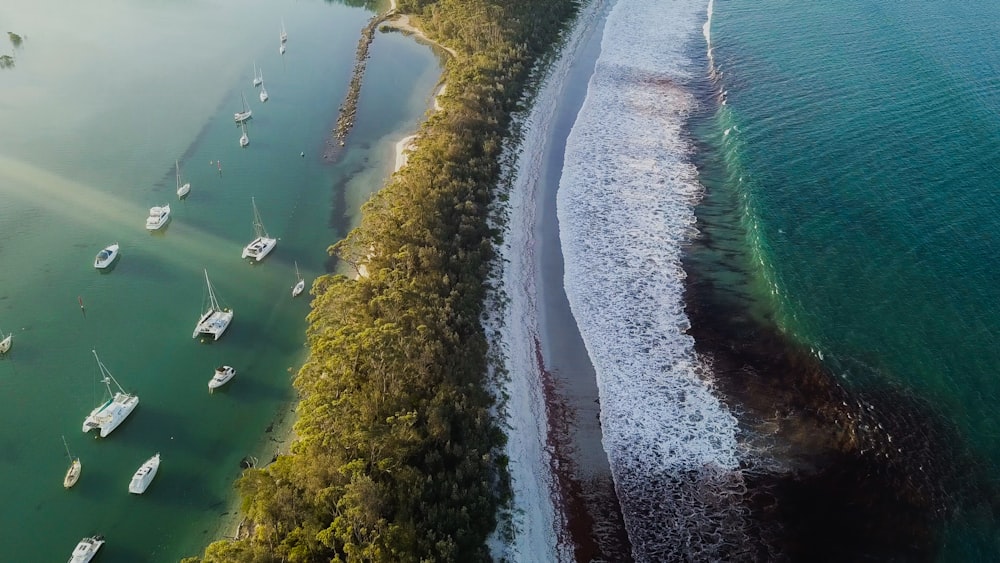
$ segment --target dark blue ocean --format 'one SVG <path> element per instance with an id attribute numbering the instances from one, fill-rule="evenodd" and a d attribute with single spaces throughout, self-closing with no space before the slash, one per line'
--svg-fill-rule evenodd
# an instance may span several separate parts
<path id="1" fill-rule="evenodd" d="M 689 261 L 692 304 L 706 303 L 702 325 L 711 324 L 733 342 L 756 372 L 749 376 L 733 365 L 723 386 L 746 415 L 741 420 L 747 441 L 767 442 L 782 479 L 756 481 L 772 493 L 780 520 L 797 514 L 791 553 L 824 556 L 801 546 L 807 541 L 830 546 L 827 556 L 971 561 L 1000 559 L 1000 528 L 997 517 L 1000 464 L 1000 266 L 1000 47 L 1000 4 L 986 1 L 940 2 L 829 1 L 820 3 L 731 0 L 713 4 L 708 82 L 691 82 L 702 100 L 701 111 L 689 123 L 707 196 L 696 212 L 703 232 Z M 823 538 L 822 526 L 841 538 Z"/>

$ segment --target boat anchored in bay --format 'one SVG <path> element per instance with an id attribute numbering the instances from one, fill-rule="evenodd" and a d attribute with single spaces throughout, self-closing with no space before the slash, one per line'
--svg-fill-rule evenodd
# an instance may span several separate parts
<path id="1" fill-rule="evenodd" d="M 196 338 L 200 335 L 205 335 L 212 336 L 214 340 L 218 340 L 227 329 L 234 316 L 234 311 L 228 308 L 224 309 L 220 306 L 208 277 L 207 270 L 204 270 L 206 283 L 208 290 L 208 308 L 202 315 L 199 320 L 193 333 L 192 337 Z"/>
<path id="2" fill-rule="evenodd" d="M 252 198 L 253 216 L 253 226 L 255 235 L 255 239 L 246 245 L 242 253 L 242 258 L 250 258 L 259 262 L 273 250 L 277 243 L 277 239 L 270 237 L 264 227 L 254 198 Z"/>
<path id="3" fill-rule="evenodd" d="M 154 206 L 149 209 L 149 214 L 146 221 L 146 229 L 152 231 L 158 230 L 166 224 L 169 219 L 171 210 L 169 204 L 166 204 L 162 206 Z"/>
<path id="4" fill-rule="evenodd" d="M 158 453 L 152 457 L 145 461 L 137 470 L 134 474 L 130 482 L 128 490 L 132 494 L 143 494 L 151 483 L 157 472 L 160 464 L 160 454 Z"/>
<path id="5" fill-rule="evenodd" d="M 94 262 L 94 267 L 97 269 L 104 269 L 110 266 L 115 261 L 118 256 L 120 246 L 118 243 L 114 243 L 109 245 L 100 251 L 96 256 Z"/>
<path id="6" fill-rule="evenodd" d="M 78 457 L 74 458 L 71 454 L 64 436 L 63 435 L 63 440 L 67 455 L 70 459 L 71 463 L 65 475 L 63 484 L 66 489 L 73 487 L 79 479 L 82 469 L 82 463 Z"/>
<path id="7" fill-rule="evenodd" d="M 304 289 L 305 285 L 305 281 L 302 277 L 297 266 L 297 262 L 295 262 L 295 269 L 298 282 L 293 286 L 291 291 L 292 297 L 298 296 Z"/>
<path id="8" fill-rule="evenodd" d="M 236 374 L 236 370 L 231 366 L 224 365 L 216 368 L 216 369 L 212 378 L 208 384 L 209 391 L 211 392 L 229 382 Z"/>
<path id="9" fill-rule="evenodd" d="M 88 563 L 95 556 L 97 552 L 105 542 L 103 535 L 94 535 L 94 536 L 83 538 L 76 546 L 68 563 Z"/>
<path id="10" fill-rule="evenodd" d="M 106 437 L 124 421 L 134 410 L 139 402 L 138 396 L 126 392 L 114 378 L 101 361 L 95 351 L 92 350 L 102 376 L 101 381 L 105 384 L 107 391 L 107 399 L 87 416 L 83 424 L 82 431 L 86 433 L 94 429 L 100 429 L 100 437 Z M 117 386 L 118 392 L 112 392 L 111 381 Z"/>

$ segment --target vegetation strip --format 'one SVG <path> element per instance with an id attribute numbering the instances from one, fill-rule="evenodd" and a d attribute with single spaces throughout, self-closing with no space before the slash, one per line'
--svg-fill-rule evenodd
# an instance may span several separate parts
<path id="1" fill-rule="evenodd" d="M 496 527 L 498 512 L 510 498 L 503 435 L 494 417 L 495 398 L 486 390 L 487 347 L 481 321 L 494 258 L 495 231 L 488 224 L 499 178 L 502 139 L 510 133 L 510 114 L 518 108 L 535 63 L 550 49 L 577 9 L 574 0 L 401 0 L 399 8 L 432 39 L 462 55 L 448 62 L 445 75 L 450 89 L 442 111 L 431 116 L 420 132 L 421 141 L 404 168 L 364 206 L 361 225 L 329 250 L 365 276 L 325 276 L 316 282 L 308 332 L 310 355 L 294 381 L 300 396 L 292 450 L 264 469 L 248 469 L 238 483 L 248 524 L 244 537 L 212 543 L 201 557 L 187 562 L 356 561 L 489 561 L 486 540 Z"/>

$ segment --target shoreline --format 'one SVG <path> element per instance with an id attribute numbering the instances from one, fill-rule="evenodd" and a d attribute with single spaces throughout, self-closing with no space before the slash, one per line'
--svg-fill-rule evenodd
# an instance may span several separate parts
<path id="1" fill-rule="evenodd" d="M 504 262 L 503 294 L 509 302 L 496 331 L 508 378 L 500 392 L 507 399 L 501 408 L 508 435 L 507 451 L 514 495 L 511 508 L 515 537 L 500 548 L 504 558 L 516 560 L 534 556 L 558 561 L 599 560 L 631 561 L 631 551 L 620 510 L 600 427 L 596 376 L 563 290 L 563 259 L 554 210 L 565 142 L 583 100 L 600 48 L 601 31 L 610 6 L 601 0 L 595 0 L 582 7 L 558 58 L 552 63 L 524 122 L 508 201 L 505 240 L 499 252 Z"/>

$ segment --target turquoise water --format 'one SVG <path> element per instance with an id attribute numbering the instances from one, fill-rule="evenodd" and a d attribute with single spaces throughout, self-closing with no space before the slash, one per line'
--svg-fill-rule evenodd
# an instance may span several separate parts
<path id="1" fill-rule="evenodd" d="M 773 3 L 735 0 L 716 5 L 711 34 L 727 102 L 718 110 L 710 140 L 728 169 L 715 188 L 728 190 L 738 202 L 759 301 L 767 304 L 781 329 L 805 346 L 851 389 L 893 388 L 931 404 L 934 415 L 955 428 L 980 473 L 968 479 L 990 493 L 973 501 L 963 500 L 962 510 L 940 522 L 940 560 L 984 560 L 1000 555 L 1000 526 L 992 510 L 1000 465 L 1000 346 L 1000 261 L 1000 202 L 995 195 L 1000 184 L 1000 53 L 995 40 L 1000 34 L 1000 4 L 980 0 L 958 3 L 891 3 L 877 2 Z"/>
<path id="2" fill-rule="evenodd" d="M 64 560 L 81 536 L 99 532 L 108 537 L 100 561 L 169 561 L 199 553 L 219 532 L 220 515 L 230 510 L 241 458 L 252 454 L 270 458 L 285 437 L 269 433 L 273 423 L 288 420 L 292 375 L 305 356 L 304 331 L 309 296 L 291 299 L 295 261 L 308 281 L 323 273 L 327 248 L 357 220 L 357 207 L 392 172 L 394 141 L 412 131 L 423 117 L 441 70 L 433 51 L 396 33 L 375 36 L 356 126 L 337 164 L 324 162 L 321 155 L 349 79 L 359 32 L 371 12 L 328 2 L 225 2 L 209 4 L 120 3 L 102 0 L 85 4 L 15 0 L 0 7 L 0 26 L 26 38 L 17 50 L 0 36 L 0 52 L 14 53 L 15 66 L 0 73 L 0 331 L 14 333 L 14 349 L 0 361 L 0 393 L 5 399 L 0 421 L 0 537 L 6 561 Z M 80 432 L 81 421 L 102 398 L 92 348 L 125 389 L 140 395 L 139 409 L 105 440 Z M 220 301 L 235 310 L 235 320 L 219 343 L 200 343 L 190 337 L 206 295 L 201 269 L 207 268 Z M 261 265 L 241 261 L 240 249 L 252 238 L 250 198 L 255 196 L 264 224 L 279 245 Z M 126 493 L 132 472 L 156 451 L 164 458 L 155 481 L 141 498 Z M 255 114 L 248 127 L 250 146 L 241 150 L 232 116 L 244 92 Z M 163 232 L 150 234 L 143 228 L 148 207 L 170 202 L 173 218 Z M 110 274 L 92 268 L 94 254 L 112 241 L 122 244 L 121 257 Z M 234 364 L 239 374 L 225 389 L 210 396 L 206 386 L 216 364 Z M 83 462 L 81 482 L 67 492 L 60 483 L 68 464 L 61 438 Z M 263 72 L 270 100 L 261 105 L 251 81 L 254 60 Z M 174 159 L 193 188 L 185 201 L 176 201 Z M 283 18 L 289 36 L 287 54 L 278 54 L 278 32 Z"/>

